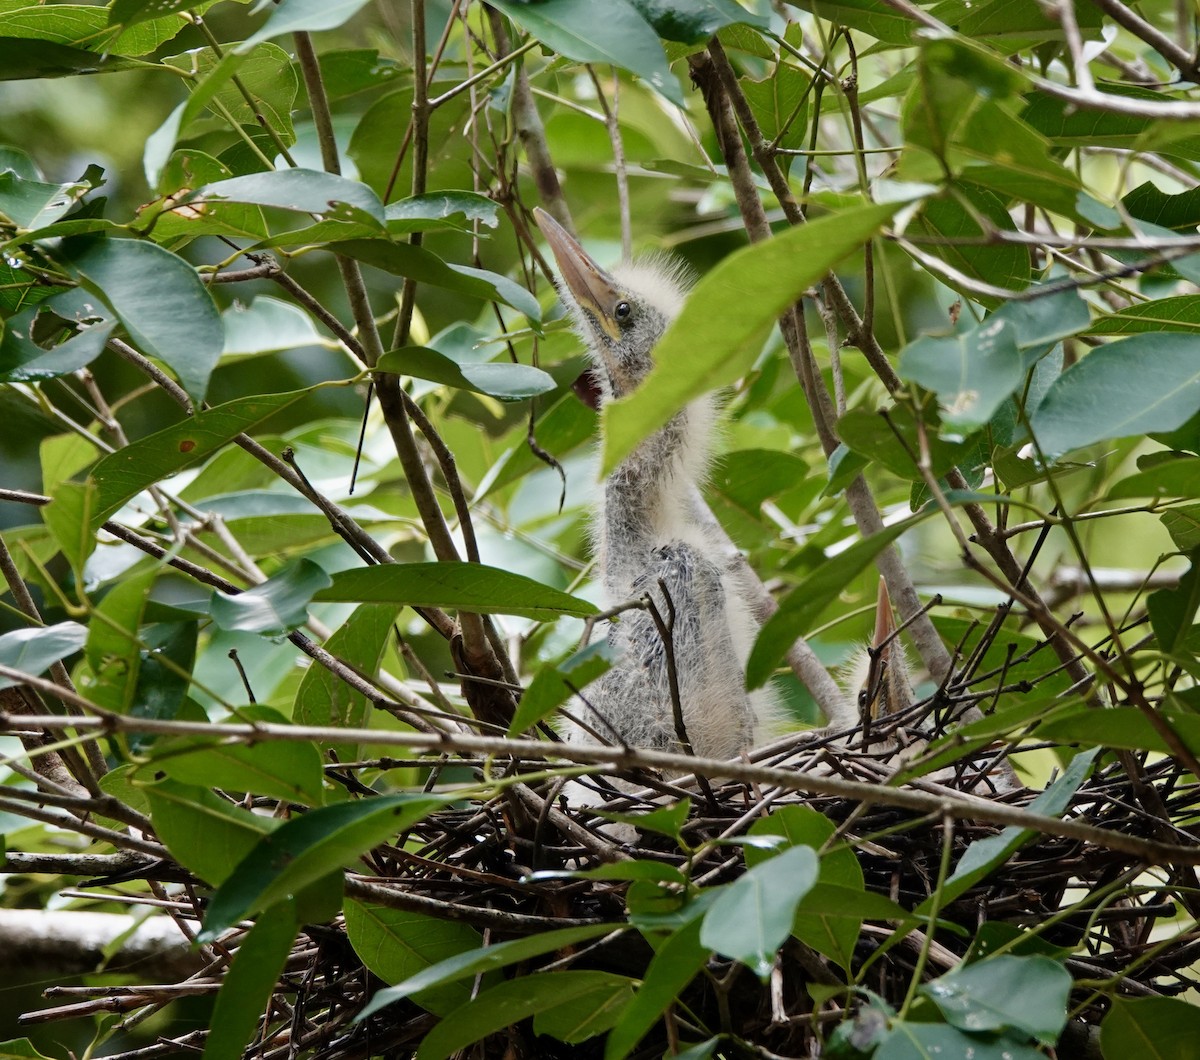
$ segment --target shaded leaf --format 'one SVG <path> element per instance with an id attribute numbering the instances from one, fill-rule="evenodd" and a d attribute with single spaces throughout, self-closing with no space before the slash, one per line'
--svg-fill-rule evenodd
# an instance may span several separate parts
<path id="1" fill-rule="evenodd" d="M 932 513 L 928 509 L 856 543 L 823 564 L 790 592 L 782 601 L 778 610 L 761 628 L 749 658 L 746 670 L 746 687 L 750 689 L 761 687 L 770 677 L 775 667 L 798 637 L 807 631 L 816 618 L 836 597 L 881 551 L 902 534 Z"/>
<path id="2" fill-rule="evenodd" d="M 314 744 L 293 740 L 268 740 L 247 744 L 216 742 L 201 735 L 157 740 L 149 759 L 156 770 L 181 783 L 267 796 L 302 805 L 320 805 L 323 800 L 323 773 L 321 756 Z M 240 720 L 285 725 L 288 720 L 270 707 L 243 707 L 239 712 Z"/>
<path id="3" fill-rule="evenodd" d="M 732 0 L 631 0 L 632 4 L 646 21 L 650 23 L 661 38 L 686 44 L 699 44 L 729 25 L 743 24 L 766 30 L 768 23 L 766 18 L 751 13 Z"/>
<path id="4" fill-rule="evenodd" d="M 590 924 L 581 926 L 547 931 L 450 957 L 412 976 L 403 982 L 376 993 L 354 1021 L 360 1022 L 389 1004 L 433 987 L 504 967 L 568 947 L 607 934 L 624 930 L 624 924 Z"/>
<path id="5" fill-rule="evenodd" d="M 479 932 L 465 923 L 437 918 L 412 911 L 396 909 L 347 899 L 344 910 L 347 935 L 355 951 L 370 971 L 386 983 L 394 985 L 448 958 L 482 949 L 483 939 Z M 444 1015 L 471 999 L 471 984 L 457 980 L 419 993 L 414 998 L 417 1004 L 438 1015 Z"/>
<path id="6" fill-rule="evenodd" d="M 144 489 L 207 457 L 236 437 L 304 396 L 302 391 L 282 394 L 267 394 L 235 400 L 201 412 L 174 425 L 123 447 L 101 459 L 91 472 L 99 490 L 97 507 L 92 518 L 92 530 Z"/>
<path id="7" fill-rule="evenodd" d="M 394 243 L 379 239 L 370 240 L 356 239 L 339 241 L 329 244 L 329 251 L 346 255 L 379 269 L 485 300 L 505 302 L 535 321 L 541 320 L 540 305 L 525 288 L 504 276 L 484 270 L 446 262 L 422 247 L 406 243 Z"/>
<path id="8" fill-rule="evenodd" d="M 324 666 L 312 665 L 305 672 L 293 701 L 292 718 L 298 724 L 345 728 L 368 727 L 373 709 L 366 697 Z M 325 649 L 361 674 L 374 675 L 391 636 L 398 610 L 395 606 L 366 604 L 357 608 L 324 644 Z M 359 757 L 359 744 L 337 743 L 330 746 L 342 761 L 351 761 Z"/>
<path id="9" fill-rule="evenodd" d="M 205 1040 L 203 1060 L 229 1060 L 240 1056 L 257 1029 L 260 1018 L 267 1009 L 278 978 L 282 973 L 299 929 L 295 902 L 286 900 L 263 914 L 243 939 L 222 981 L 211 1019 L 211 1029 Z"/>
<path id="10" fill-rule="evenodd" d="M 416 1053 L 416 1060 L 444 1060 L 468 1045 L 515 1022 L 568 1005 L 573 1001 L 586 998 L 589 1008 L 602 1009 L 610 999 L 632 995 L 632 980 L 604 971 L 556 971 L 523 976 L 484 991 L 471 1001 L 452 1012 L 424 1037 Z"/>
<path id="11" fill-rule="evenodd" d="M 698 916 L 672 933 L 661 945 L 647 967 L 642 984 L 614 1027 L 606 1041 L 605 1060 L 617 1060 L 628 1055 L 670 1005 L 681 996 L 684 989 L 705 964 L 710 954 L 709 948 L 700 942 L 702 919 Z"/>
<path id="12" fill-rule="evenodd" d="M 1148 1060 L 1191 1060 L 1200 1057 L 1200 1011 L 1195 1005 L 1181 999 L 1161 997 L 1127 998 L 1118 996 L 1112 999 L 1112 1006 L 1100 1027 L 1100 1046 L 1105 1060 L 1121 1060 L 1134 1056 Z"/>
<path id="13" fill-rule="evenodd" d="M 1153 629 L 1160 648 L 1164 653 L 1171 654 L 1182 651 L 1190 634 L 1200 602 L 1200 549 L 1195 549 L 1190 556 L 1190 567 L 1182 576 L 1178 585 L 1173 588 L 1159 590 L 1149 595 L 1147 605 Z"/>
<path id="14" fill-rule="evenodd" d="M 956 968 L 921 987 L 921 992 L 932 999 L 949 1022 L 960 1029 L 971 1032 L 1012 1030 L 1034 1038 L 1045 1045 L 1054 1045 L 1067 1021 L 1067 1003 L 1072 984 L 1071 975 L 1061 963 L 1044 956 L 1025 957 L 1003 954 L 973 964 Z"/>
<path id="15" fill-rule="evenodd" d="M 308 559 L 298 559 L 263 583 L 235 595 L 214 591 L 209 613 L 221 629 L 258 633 L 266 635 L 279 635 L 303 625 L 308 619 L 307 609 L 316 592 L 329 586 L 333 580 L 319 565 Z"/>
<path id="16" fill-rule="evenodd" d="M 241 861 L 257 844 L 263 835 L 282 825 L 281 820 L 256 814 L 235 805 L 204 787 L 190 787 L 167 779 L 144 788 L 156 833 L 177 861 L 201 879 L 214 886 L 223 884 Z"/>
<path id="17" fill-rule="evenodd" d="M 332 872 L 351 864 L 368 849 L 406 829 L 446 802 L 440 795 L 402 794 L 365 799 L 316 809 L 294 818 L 260 841 L 211 899 L 198 940 L 213 941 L 227 928 L 245 916 L 264 910 Z"/>

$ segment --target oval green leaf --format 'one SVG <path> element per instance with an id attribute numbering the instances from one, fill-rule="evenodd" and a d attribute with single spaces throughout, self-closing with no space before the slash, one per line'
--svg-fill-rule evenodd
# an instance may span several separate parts
<path id="1" fill-rule="evenodd" d="M 168 364 L 193 401 L 203 401 L 211 374 L 224 346 L 224 332 L 221 319 L 209 293 L 191 265 L 155 243 L 128 239 L 103 239 L 92 242 L 66 263 L 84 286 L 113 309 L 133 341 L 143 352 Z"/>

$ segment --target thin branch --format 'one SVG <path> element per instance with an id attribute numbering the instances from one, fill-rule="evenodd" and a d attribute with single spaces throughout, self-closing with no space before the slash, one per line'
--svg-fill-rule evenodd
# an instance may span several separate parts
<path id="1" fill-rule="evenodd" d="M 1059 819 L 980 797 L 965 796 L 926 780 L 904 788 L 818 775 L 812 771 L 754 765 L 738 760 L 724 761 L 642 748 L 502 739 L 458 733 L 427 734 L 368 729 L 258 723 L 254 724 L 170 721 L 104 713 L 100 716 L 81 719 L 0 714 L 0 728 L 7 730 L 68 728 L 77 725 L 100 732 L 144 732 L 176 735 L 193 734 L 257 743 L 264 740 L 357 742 L 441 753 L 451 751 L 511 757 L 531 761 L 585 763 L 627 769 L 644 769 L 685 776 L 699 773 L 790 791 L 800 791 L 954 817 L 1028 829 L 1048 835 L 1077 839 L 1142 859 L 1147 864 L 1200 865 L 1200 847 L 1149 840 L 1070 819 Z M 0 667 L 0 675 L 27 677 L 7 667 Z"/>

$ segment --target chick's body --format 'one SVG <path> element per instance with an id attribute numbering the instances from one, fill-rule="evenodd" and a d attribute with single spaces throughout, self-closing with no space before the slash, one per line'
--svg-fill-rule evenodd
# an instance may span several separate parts
<path id="1" fill-rule="evenodd" d="M 643 442 L 607 478 L 594 520 L 597 556 L 607 603 L 613 605 L 648 597 L 670 627 L 669 641 L 674 657 L 685 737 L 697 756 L 731 758 L 752 746 L 757 729 L 775 715 L 775 698 L 770 689 L 748 694 L 744 687 L 745 665 L 757 628 L 743 591 L 717 541 L 697 514 L 696 489 L 707 469 L 716 414 L 711 398 L 694 401 Z M 563 278 L 560 290 L 593 357 L 603 402 L 634 390 L 653 368 L 653 347 L 682 306 L 685 288 L 677 270 L 661 262 L 635 264 L 605 274 L 571 237 L 540 211 L 537 220 L 557 258 Z M 587 687 L 572 711 L 584 725 L 568 723 L 563 727 L 569 741 L 604 741 L 669 750 L 682 747 L 674 716 L 666 643 L 648 609 L 632 609 L 621 614 L 608 636 L 618 658 L 610 671 Z"/>

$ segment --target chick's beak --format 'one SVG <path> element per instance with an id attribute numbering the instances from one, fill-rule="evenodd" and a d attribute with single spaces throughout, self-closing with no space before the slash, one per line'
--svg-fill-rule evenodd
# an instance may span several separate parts
<path id="1" fill-rule="evenodd" d="M 575 238 L 546 211 L 539 207 L 534 210 L 535 220 L 555 256 L 563 281 L 578 304 L 612 340 L 618 341 L 622 333 L 611 311 L 620 298 L 614 281 L 593 261 Z"/>
<path id="2" fill-rule="evenodd" d="M 881 578 L 879 584 L 875 626 L 871 644 L 871 660 L 865 689 L 868 699 L 866 709 L 872 718 L 879 718 L 881 705 L 887 711 L 888 670 L 895 643 L 895 623 L 886 582 Z"/>

